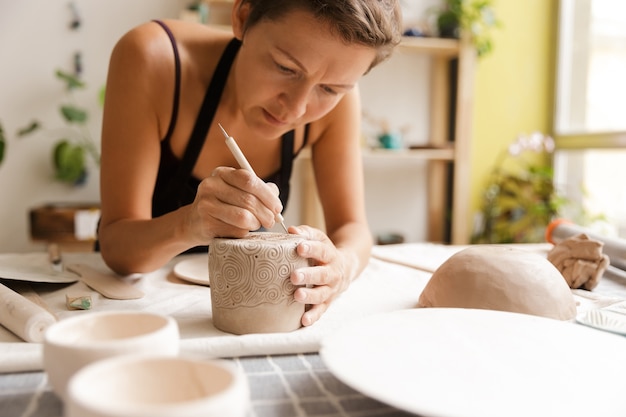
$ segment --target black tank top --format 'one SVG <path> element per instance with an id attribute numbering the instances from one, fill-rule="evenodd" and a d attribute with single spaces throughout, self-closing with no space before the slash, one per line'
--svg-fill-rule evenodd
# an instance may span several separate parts
<path id="1" fill-rule="evenodd" d="M 171 151 L 170 140 L 176 124 L 179 109 L 181 74 L 181 67 L 179 53 L 175 39 L 170 29 L 162 21 L 154 20 L 165 30 L 172 44 L 175 62 L 175 84 L 174 99 L 170 124 L 166 135 L 161 142 L 161 157 L 152 202 L 152 217 L 157 217 L 192 203 L 201 179 L 193 177 L 192 172 L 205 140 L 216 111 L 232 64 L 241 44 L 239 40 L 235 38 L 229 42 L 220 59 L 206 93 L 185 152 L 181 161 Z M 307 143 L 309 125 L 305 125 L 303 146 L 294 153 L 294 130 L 283 134 L 281 146 L 281 165 L 279 171 L 263 180 L 267 182 L 274 182 L 278 187 L 280 191 L 279 197 L 285 210 L 288 201 L 290 189 L 290 181 L 293 165 L 293 161 L 300 151 Z M 187 252 L 207 251 L 206 246 L 191 249 Z"/>

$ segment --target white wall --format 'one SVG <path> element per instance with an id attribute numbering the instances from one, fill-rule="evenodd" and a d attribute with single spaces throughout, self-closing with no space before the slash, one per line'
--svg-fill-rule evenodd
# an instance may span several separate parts
<path id="1" fill-rule="evenodd" d="M 393 130 L 405 129 L 403 137 L 404 146 L 427 144 L 429 137 L 430 69 L 431 59 L 426 55 L 408 53 L 398 49 L 390 60 L 377 67 L 360 82 L 363 111 L 380 119 L 385 118 Z M 393 159 L 386 162 L 376 158 L 364 158 L 364 170 L 367 216 L 374 236 L 387 233 L 401 233 L 407 241 L 423 241 L 427 239 L 427 216 L 426 163 L 422 161 Z M 442 2 L 438 0 L 402 0 L 405 25 L 425 29 L 432 21 L 433 13 Z M 364 129 L 367 142 L 375 142 L 371 125 L 365 122 Z"/>
<path id="2" fill-rule="evenodd" d="M 396 53 L 390 60 L 366 75 L 360 84 L 364 111 L 377 117 L 386 119 L 393 130 L 408 128 L 402 138 L 405 145 L 425 144 L 428 140 L 429 122 L 429 89 L 430 59 L 424 55 Z M 364 158 L 364 172 L 367 216 L 374 236 L 391 232 L 404 234 L 406 241 L 423 241 L 427 238 L 426 193 L 426 165 L 423 161 L 390 159 L 385 161 L 378 158 Z M 366 122 L 363 130 L 368 142 L 375 142 L 375 134 Z"/>
<path id="3" fill-rule="evenodd" d="M 154 18 L 177 17 L 180 10 L 187 2 L 180 0 L 113 0 L 101 1 L 75 0 L 83 23 L 78 31 L 68 29 L 72 16 L 68 0 L 0 0 L 0 117 L 8 142 L 4 161 L 0 166 L 0 252 L 18 252 L 32 250 L 42 246 L 29 241 L 28 213 L 30 208 L 49 202 L 99 201 L 98 172 L 93 169 L 87 185 L 78 188 L 68 187 L 52 179 L 51 148 L 58 139 L 51 131 L 64 125 L 57 108 L 64 98 L 63 86 L 54 76 L 55 69 L 73 70 L 73 53 L 80 50 L 83 54 L 84 79 L 89 86 L 78 98 L 79 103 L 90 110 L 90 129 L 93 136 L 99 138 L 101 122 L 101 110 L 97 102 L 97 91 L 105 82 L 110 52 L 118 38 L 132 27 Z M 24 138 L 18 138 L 15 132 L 35 118 L 41 120 L 48 129 Z"/>

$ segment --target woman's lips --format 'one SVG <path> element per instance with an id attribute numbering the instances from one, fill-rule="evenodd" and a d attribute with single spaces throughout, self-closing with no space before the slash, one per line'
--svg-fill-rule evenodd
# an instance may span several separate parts
<path id="1" fill-rule="evenodd" d="M 275 117 L 270 113 L 267 110 L 263 109 L 263 112 L 267 121 L 271 124 L 275 126 L 282 127 L 288 124 L 287 122 L 284 122 L 279 119 Z"/>

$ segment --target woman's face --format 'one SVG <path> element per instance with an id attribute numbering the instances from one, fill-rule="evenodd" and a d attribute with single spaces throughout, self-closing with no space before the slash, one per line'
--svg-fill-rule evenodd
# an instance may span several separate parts
<path id="1" fill-rule="evenodd" d="M 311 15 L 302 11 L 294 11 L 275 21 L 262 21 L 247 30 L 243 36 L 243 43 L 237 57 L 235 73 L 236 86 L 235 96 L 248 126 L 264 137 L 273 138 L 300 125 L 319 119 L 333 109 L 345 94 L 356 87 L 356 83 L 369 68 L 375 56 L 375 49 L 359 45 L 348 45 L 332 35 L 328 27 L 318 21 Z"/>

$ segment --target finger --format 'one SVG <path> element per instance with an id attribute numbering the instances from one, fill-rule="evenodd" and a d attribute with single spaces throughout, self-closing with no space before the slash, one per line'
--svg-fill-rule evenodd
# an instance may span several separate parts
<path id="1" fill-rule="evenodd" d="M 225 182 L 235 187 L 254 195 L 268 208 L 276 213 L 282 212 L 283 206 L 278 197 L 279 190 L 275 183 L 267 183 L 262 180 L 253 173 L 244 169 L 234 169 L 227 167 L 218 167 L 216 169 Z"/>
<path id="2" fill-rule="evenodd" d="M 318 266 L 299 268 L 292 272 L 290 278 L 293 285 L 313 285 L 317 286 L 326 285 L 332 285 L 334 280 L 331 267 L 322 265 L 316 265 Z"/>
<path id="3" fill-rule="evenodd" d="M 260 229 L 259 228 L 264 224 L 250 211 L 234 205 L 226 205 L 222 204 L 219 209 L 212 216 L 226 224 L 238 229 L 244 229 L 247 231 Z"/>
<path id="4" fill-rule="evenodd" d="M 193 215 L 190 219 L 190 226 L 198 236 L 222 236 L 239 237 L 244 235 L 251 230 L 255 230 L 261 227 L 261 223 L 255 215 L 249 211 L 235 205 L 226 203 L 215 194 L 212 186 L 202 182 L 193 204 Z"/>
<path id="5" fill-rule="evenodd" d="M 211 173 L 211 177 L 218 177 L 223 178 L 229 174 L 227 173 L 230 173 L 236 170 L 235 168 L 222 166 L 217 166 Z"/>
<path id="6" fill-rule="evenodd" d="M 235 206 L 225 204 L 214 197 L 206 197 L 196 202 L 196 213 L 193 228 L 198 232 L 205 236 L 212 236 L 210 235 L 238 237 L 243 236 L 251 230 L 255 230 L 259 228 L 260 224 L 258 220 L 253 214 L 248 211 Z"/>
<path id="7" fill-rule="evenodd" d="M 297 234 L 308 239 L 308 240 L 325 241 L 329 240 L 325 233 L 320 230 L 307 225 L 301 225 L 299 226 L 294 226 L 290 227 L 290 231 L 295 234 Z"/>
<path id="8" fill-rule="evenodd" d="M 274 224 L 274 220 L 277 214 L 282 212 L 283 207 L 282 203 L 278 197 L 279 193 L 278 188 L 274 183 L 266 183 L 249 171 L 244 169 L 234 169 L 226 167 L 220 167 L 215 170 L 225 183 L 244 192 L 243 194 L 238 194 L 242 201 L 228 201 L 231 203 L 245 208 L 258 215 L 264 227 L 271 228 Z"/>
<path id="9" fill-rule="evenodd" d="M 328 305 L 325 302 L 324 304 L 320 304 L 312 306 L 309 310 L 304 313 L 301 319 L 302 326 L 310 326 L 316 322 L 326 311 L 328 309 Z"/>
<path id="10" fill-rule="evenodd" d="M 335 258 L 336 250 L 334 246 L 326 241 L 306 240 L 299 243 L 296 249 L 298 254 L 302 257 L 315 260 L 317 264 L 324 265 L 332 262 Z"/>
<path id="11" fill-rule="evenodd" d="M 309 287 L 302 287 L 297 289 L 294 293 L 294 299 L 298 302 L 305 304 L 315 304 L 313 305 L 322 304 L 328 302 L 332 299 L 335 292 L 330 286 L 324 285 L 323 286 Z"/>
<path id="12" fill-rule="evenodd" d="M 276 184 L 271 182 L 267 182 L 266 184 L 270 189 L 275 196 L 279 197 L 280 193 L 280 189 L 279 188 Z"/>
<path id="13" fill-rule="evenodd" d="M 249 230 L 255 230 L 262 226 L 269 228 L 274 226 L 276 214 L 263 203 L 254 192 L 258 191 L 258 186 L 265 190 L 266 184 L 247 171 L 224 167 L 218 167 L 213 171 L 211 176 L 203 181 L 202 188 L 199 193 L 206 191 L 207 194 L 215 197 L 215 206 L 219 210 L 221 220 L 239 227 L 249 226 Z M 253 184 L 257 182 L 257 189 Z M 280 201 L 278 205 L 282 208 Z"/>

